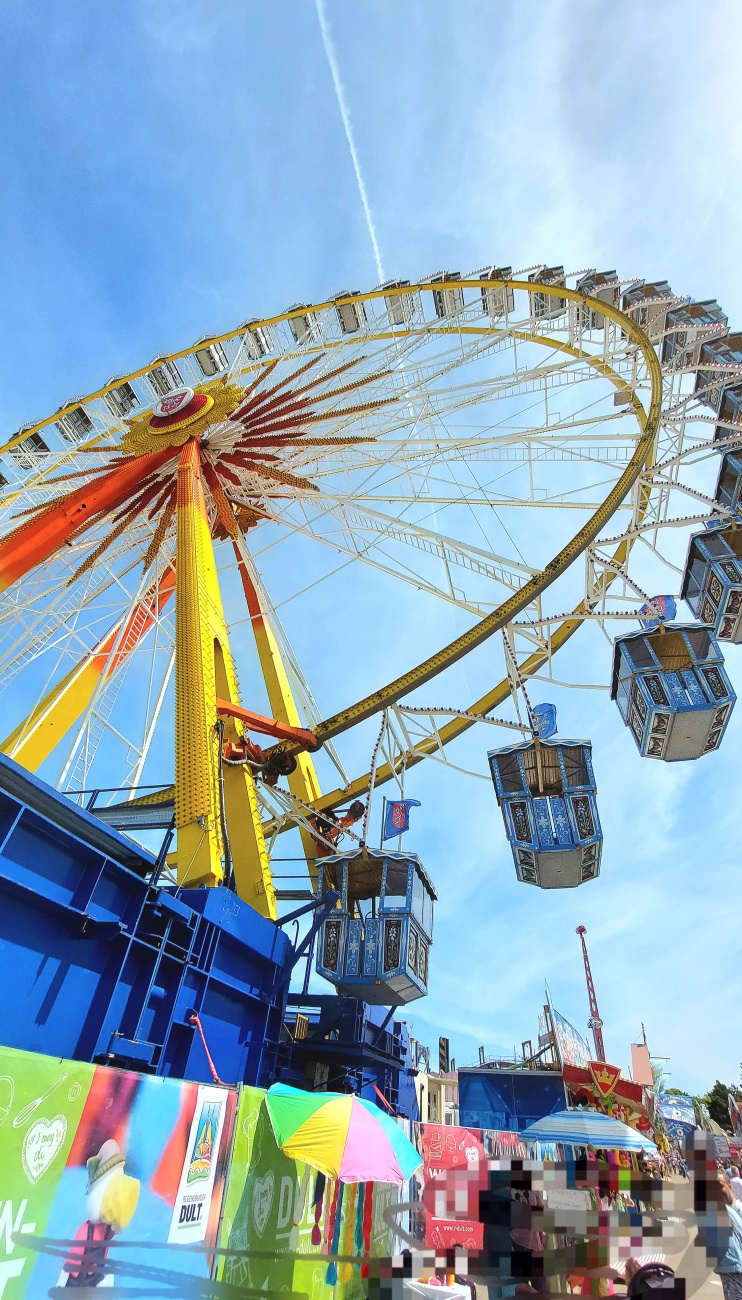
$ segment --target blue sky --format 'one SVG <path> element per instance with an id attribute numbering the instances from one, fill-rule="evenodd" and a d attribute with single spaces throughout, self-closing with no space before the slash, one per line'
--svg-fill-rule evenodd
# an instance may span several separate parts
<path id="1" fill-rule="evenodd" d="M 377 282 L 376 265 L 312 0 L 218 0 L 117 0 L 117 4 L 7 1 L 3 8 L 0 251 L 3 288 L 0 415 L 6 433 L 118 373 L 240 320 Z M 734 326 L 742 324 L 742 271 L 736 254 L 742 181 L 738 57 L 742 12 L 735 3 L 653 0 L 607 8 L 600 1 L 326 0 L 326 8 L 386 274 L 417 278 L 441 267 L 466 269 L 487 263 L 614 267 L 625 277 L 667 278 L 678 292 L 719 299 Z M 557 1007 L 583 1029 L 587 1012 L 576 924 L 587 924 L 609 1058 L 625 1066 L 643 1019 L 652 1051 L 671 1058 L 672 1083 L 695 1090 L 738 1076 L 736 973 L 739 964 L 736 799 L 742 708 L 732 721 L 722 752 L 694 765 L 641 764 L 608 699 L 571 691 L 568 731 L 593 738 L 606 846 L 601 880 L 574 893 L 546 894 L 516 884 L 492 790 L 430 768 L 409 792 L 422 799 L 413 840 L 441 889 L 431 995 L 410 1017 L 422 1039 L 448 1032 L 458 1062 L 473 1062 L 479 1042 L 498 1053 L 534 1036 L 546 976 Z M 588 680 L 608 680 L 605 644 L 587 639 L 567 651 L 563 667 Z M 490 732 L 463 741 L 456 761 L 481 768 Z M 742 672 L 732 652 L 727 662 L 739 692 Z"/>

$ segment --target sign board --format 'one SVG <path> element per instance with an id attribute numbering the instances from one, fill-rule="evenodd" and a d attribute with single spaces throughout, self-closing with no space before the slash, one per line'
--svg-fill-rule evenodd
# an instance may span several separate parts
<path id="1" fill-rule="evenodd" d="M 634 1082 L 645 1087 L 653 1087 L 653 1078 L 649 1050 L 645 1044 L 631 1044 L 632 1076 Z"/>
<path id="2" fill-rule="evenodd" d="M 592 1054 L 585 1040 L 574 1027 L 557 1011 L 551 1008 L 551 1016 L 560 1060 L 562 1065 L 572 1065 L 583 1068 L 589 1069 Z"/>

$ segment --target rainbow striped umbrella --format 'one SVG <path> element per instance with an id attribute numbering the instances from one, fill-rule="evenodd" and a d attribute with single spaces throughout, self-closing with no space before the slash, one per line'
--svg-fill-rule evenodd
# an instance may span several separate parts
<path id="1" fill-rule="evenodd" d="M 421 1166 L 422 1158 L 392 1117 L 385 1113 L 373 1103 L 353 1095 L 329 1093 L 309 1093 L 277 1082 L 270 1087 L 266 1096 L 266 1102 L 277 1145 L 289 1157 L 303 1162 L 333 1179 L 341 1179 L 344 1183 L 377 1182 L 404 1183 Z"/>

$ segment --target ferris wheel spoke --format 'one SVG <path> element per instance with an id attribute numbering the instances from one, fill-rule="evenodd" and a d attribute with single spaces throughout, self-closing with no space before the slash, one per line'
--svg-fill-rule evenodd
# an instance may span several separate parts
<path id="1" fill-rule="evenodd" d="M 111 587 L 117 587 L 120 579 L 114 577 L 107 565 L 100 565 L 89 573 L 72 590 L 68 584 L 69 571 L 65 569 L 63 578 L 35 592 L 15 592 L 12 599 L 6 599 L 1 621 L 14 624 L 9 634 L 13 638 L 0 652 L 0 670 L 3 690 L 7 687 L 21 667 L 32 662 L 64 636 L 64 632 L 75 628 L 84 612 L 94 603 L 107 595 L 111 612 L 119 609 L 119 602 L 112 599 Z M 98 616 L 97 623 L 108 618 L 104 608 Z M 138 560 L 129 563 L 128 571 L 138 567 Z"/>
<path id="2" fill-rule="evenodd" d="M 342 569 L 347 568 L 348 563 L 359 562 L 388 576 L 402 581 L 418 590 L 454 605 L 480 619 L 494 602 L 484 604 L 470 601 L 458 594 L 452 586 L 446 589 L 421 576 L 419 571 L 383 553 L 387 562 L 371 553 L 378 545 L 375 538 L 363 544 L 359 542 L 354 529 L 349 538 L 353 545 L 343 541 L 341 537 L 349 532 L 345 528 L 337 537 L 312 530 L 310 523 L 300 524 L 294 520 L 291 526 L 291 532 L 306 537 L 348 558 Z M 316 579 L 296 592 L 280 601 L 277 608 L 281 608 L 314 588 L 341 570 L 336 569 L 330 574 Z"/>
<path id="3" fill-rule="evenodd" d="M 354 558 L 359 558 L 378 567 L 380 563 L 369 552 L 384 542 L 400 542 L 440 559 L 446 566 L 453 565 L 496 582 L 510 590 L 517 590 L 538 571 L 525 563 L 512 560 L 470 543 L 463 543 L 401 516 L 392 517 L 382 512 L 357 504 L 355 500 L 332 498 L 325 494 L 321 502 L 324 507 L 320 517 L 323 523 L 322 533 L 318 530 L 316 522 L 306 514 L 300 523 L 287 513 L 272 516 L 278 521 L 279 517 L 288 532 L 297 531 Z M 402 570 L 397 575 L 420 586 L 419 573 Z M 425 588 L 451 600 L 454 596 L 451 582 L 446 593 L 429 584 Z M 328 528 L 332 521 L 339 523 L 344 542 L 337 539 Z M 456 505 L 466 504 L 466 497 L 449 498 L 449 504 Z M 426 498 L 410 498 L 409 504 L 426 505 Z M 371 532 L 373 539 L 360 541 L 358 535 Z M 383 567 L 385 572 L 394 572 L 386 562 Z M 384 560 L 393 559 L 384 551 Z"/>
<path id="4" fill-rule="evenodd" d="M 302 719 L 323 739 L 342 786 L 308 806 L 293 794 L 260 788 L 264 816 L 311 835 L 311 811 L 353 797 L 341 734 L 383 708 L 390 710 L 380 743 L 381 774 L 402 781 L 405 765 L 426 757 L 448 764 L 447 745 L 476 721 L 464 709 L 431 707 L 423 724 L 409 695 L 499 628 L 523 622 L 511 635 L 520 672 L 555 682 L 552 657 L 586 618 L 610 619 L 605 593 L 613 586 L 621 614 L 621 590 L 635 580 L 637 541 L 654 539 L 683 481 L 694 482 L 685 450 L 702 445 L 681 414 L 677 428 L 659 424 L 656 359 L 634 327 L 607 302 L 604 312 L 567 287 L 529 283 L 502 289 L 503 315 L 487 280 L 411 286 L 409 295 L 383 291 L 300 309 L 198 345 L 111 385 L 62 415 L 70 428 L 90 414 L 90 439 L 108 440 L 119 465 L 153 435 L 152 394 L 193 390 L 192 400 L 217 402 L 212 423 L 184 437 L 194 464 L 202 456 L 204 534 L 214 535 L 219 570 L 243 534 L 271 580 L 281 572 L 273 603 L 252 572 L 252 582 Z M 403 604 L 417 611 L 430 596 L 461 608 L 468 632 L 370 697 L 324 720 L 308 686 L 312 668 L 299 663 L 279 618 L 288 603 L 310 609 L 319 582 L 335 594 L 340 569 L 359 562 L 421 594 Z M 158 503 L 167 501 L 181 453 L 173 453 L 141 512 L 124 498 L 132 517 L 106 515 L 52 560 L 42 582 L 28 573 L 17 601 L 7 596 L 0 653 L 18 659 L 30 631 L 71 660 L 96 646 L 106 615 L 130 611 L 175 545 L 175 509 L 159 534 Z M 172 616 L 165 614 L 99 688 L 78 726 L 63 770 L 63 784 L 80 788 L 113 754 L 132 791 L 141 784 L 166 707 L 173 662 Z M 19 512 L 65 494 L 106 462 L 90 449 L 75 458 L 50 429 L 51 456 L 29 473 L 44 472 L 4 510 L 8 537 L 18 525 Z M 578 561 L 612 517 L 630 521 L 610 554 L 588 559 L 583 596 L 574 615 L 553 616 L 562 589 L 573 600 Z M 499 683 L 479 700 L 482 714 L 511 699 L 511 682 Z M 340 563 L 297 563 L 312 543 L 332 551 Z M 679 405 L 689 375 L 679 375 L 664 402 Z M 632 480 L 652 457 L 659 463 L 632 490 Z M 145 556 L 156 560 L 149 578 L 140 575 Z M 114 404 L 131 400 L 135 405 L 116 418 Z M 537 509 L 547 512 L 548 528 L 539 531 Z M 505 716 L 500 723 L 523 734 L 520 723 Z"/>
<path id="5" fill-rule="evenodd" d="M 340 502 L 333 514 L 344 526 L 349 535 L 354 536 L 358 530 L 380 535 L 382 539 L 404 543 L 428 554 L 434 555 L 446 565 L 458 566 L 490 579 L 511 590 L 518 590 L 525 580 L 540 571 L 469 543 L 465 544 L 409 520 L 393 517 L 359 504 L 346 505 Z M 460 499 L 453 504 L 461 504 Z"/>
<path id="6" fill-rule="evenodd" d="M 172 636 L 166 666 L 158 688 L 154 680 L 154 654 L 152 657 L 145 708 L 141 742 L 134 756 L 134 761 L 129 760 L 130 771 L 122 783 L 129 788 L 133 794 L 141 783 L 143 771 L 158 724 L 175 665 L 175 640 Z"/>
<path id="7" fill-rule="evenodd" d="M 144 576 L 120 624 L 106 640 L 106 657 L 95 688 L 86 707 L 81 711 L 79 721 L 60 774 L 60 786 L 65 789 L 85 789 L 99 746 L 107 734 L 118 740 L 124 749 L 123 761 L 128 770 L 120 786 L 133 788 L 139 784 L 174 666 L 175 639 L 171 621 L 163 616 L 152 595 L 152 584 Z M 147 651 L 148 670 L 142 710 L 141 739 L 137 740 L 123 734 L 111 719 L 120 691 L 136 653 L 150 633 L 150 647 Z M 172 578 L 164 596 L 165 603 L 174 588 Z M 146 611 L 143 620 L 139 613 L 142 609 Z"/>
<path id="8" fill-rule="evenodd" d="M 289 681 L 289 685 L 307 726 L 311 731 L 319 722 L 322 715 L 275 606 L 272 601 L 244 537 L 239 537 L 237 544 L 241 558 L 247 568 L 251 582 L 257 595 L 262 615 L 266 616 L 273 635 L 279 643 L 281 660 Z M 322 747 L 343 780 L 347 782 L 348 776 L 334 743 Z M 254 622 L 251 614 L 247 621 Z"/>

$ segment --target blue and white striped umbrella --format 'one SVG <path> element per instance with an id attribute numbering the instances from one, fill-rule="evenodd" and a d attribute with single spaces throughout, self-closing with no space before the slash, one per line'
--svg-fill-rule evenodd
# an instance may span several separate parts
<path id="1" fill-rule="evenodd" d="M 544 1117 L 533 1123 L 520 1134 L 521 1140 L 557 1143 L 561 1145 L 592 1147 L 609 1150 L 644 1151 L 656 1151 L 656 1144 L 629 1126 L 611 1117 L 596 1111 L 565 1110 Z"/>

